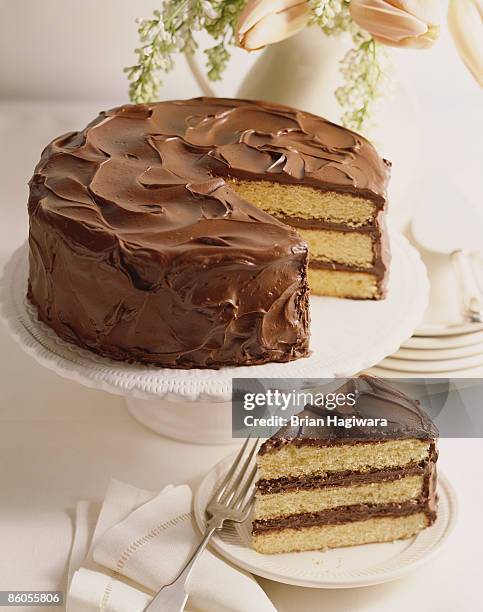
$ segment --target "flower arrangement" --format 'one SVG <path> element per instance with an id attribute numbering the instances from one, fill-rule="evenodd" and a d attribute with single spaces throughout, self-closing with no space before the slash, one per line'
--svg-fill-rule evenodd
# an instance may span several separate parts
<path id="1" fill-rule="evenodd" d="M 160 74 L 174 68 L 174 57 L 177 52 L 193 54 L 198 46 L 195 37 L 196 31 L 205 30 L 213 39 L 214 45 L 205 50 L 207 77 L 214 82 L 221 79 L 230 59 L 230 49 L 235 45 L 249 51 L 255 51 L 285 39 L 307 26 L 319 27 L 324 35 L 331 36 L 347 32 L 352 37 L 352 47 L 339 63 L 344 83 L 334 92 L 342 110 L 342 121 L 345 126 L 360 131 L 369 118 L 374 102 L 382 93 L 386 69 L 384 47 L 389 46 L 422 49 L 431 47 L 438 35 L 437 15 L 441 0 L 165 0 L 160 10 L 155 11 L 150 19 L 140 20 L 138 29 L 141 45 L 136 51 L 137 63 L 125 69 L 130 82 L 130 98 L 134 103 L 154 101 L 158 98 L 162 83 Z M 479 12 L 480 26 L 483 13 L 482 0 L 451 0 L 449 12 L 450 28 L 455 38 L 456 45 L 466 64 L 481 84 L 481 39 L 482 30 L 473 31 L 475 44 L 472 49 L 461 30 L 464 23 L 471 22 Z"/>

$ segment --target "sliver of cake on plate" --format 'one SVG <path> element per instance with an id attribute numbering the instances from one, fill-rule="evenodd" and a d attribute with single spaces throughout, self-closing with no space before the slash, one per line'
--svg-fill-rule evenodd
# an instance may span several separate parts
<path id="1" fill-rule="evenodd" d="M 341 298 L 383 299 L 388 275 L 389 254 L 384 220 L 390 166 L 364 137 L 309 113 L 271 103 L 231 99 L 199 98 L 195 99 L 123 106 L 101 113 L 85 129 L 60 136 L 45 148 L 30 183 L 29 281 L 28 298 L 37 308 L 39 318 L 65 340 L 109 358 L 173 368 L 214 368 L 290 361 L 309 355 L 309 293 Z"/>
<path id="2" fill-rule="evenodd" d="M 355 393 L 356 401 L 354 407 L 344 407 L 331 411 L 309 406 L 299 416 L 302 424 L 282 428 L 261 446 L 257 459 L 258 467 L 253 524 L 253 546 L 257 552 L 268 554 L 333 548 L 408 539 L 435 523 L 437 510 L 436 471 L 438 431 L 419 403 L 380 379 L 365 375 L 349 381 L 337 393 Z M 354 417 L 364 424 L 347 428 L 333 422 Z M 322 419 L 323 425 L 312 425 Z"/>

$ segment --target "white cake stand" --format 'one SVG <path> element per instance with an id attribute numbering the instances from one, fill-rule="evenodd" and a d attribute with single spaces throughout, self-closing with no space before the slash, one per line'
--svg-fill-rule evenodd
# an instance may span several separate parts
<path id="1" fill-rule="evenodd" d="M 28 261 L 26 245 L 17 250 L 6 265 L 0 283 L 0 311 L 13 336 L 21 347 L 41 364 L 62 376 L 88 386 L 124 396 L 131 415 L 150 429 L 167 436 L 196 443 L 231 443 L 231 378 L 327 378 L 352 375 L 372 366 L 397 350 L 402 342 L 409 338 L 421 320 L 428 302 L 429 286 L 425 268 L 416 250 L 399 234 L 391 237 L 392 253 L 391 273 L 387 299 L 383 301 L 364 301 L 317 297 L 311 299 L 312 332 L 311 343 L 312 355 L 308 358 L 282 364 L 273 363 L 257 366 L 230 367 L 217 370 L 176 370 L 119 362 L 101 357 L 62 340 L 48 327 L 37 319 L 36 308 L 26 300 Z"/>

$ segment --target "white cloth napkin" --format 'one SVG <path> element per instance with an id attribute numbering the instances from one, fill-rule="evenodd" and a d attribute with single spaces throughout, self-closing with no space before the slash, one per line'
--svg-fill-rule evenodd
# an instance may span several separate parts
<path id="1" fill-rule="evenodd" d="M 142 612 L 160 586 L 172 580 L 200 539 L 200 535 L 194 526 L 191 510 L 192 494 L 188 486 L 168 486 L 158 494 L 141 490 L 118 481 L 111 481 L 94 530 L 93 525 L 93 508 L 84 502 L 79 503 L 76 514 L 76 529 L 69 570 L 71 578 L 67 602 L 67 612 Z M 252 576 L 236 569 L 206 549 L 193 569 L 186 585 L 189 598 L 186 610 L 201 612 L 276 612 L 274 607 Z"/>

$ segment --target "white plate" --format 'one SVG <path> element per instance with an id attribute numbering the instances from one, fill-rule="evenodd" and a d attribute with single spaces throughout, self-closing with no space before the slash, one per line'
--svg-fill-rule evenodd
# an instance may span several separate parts
<path id="1" fill-rule="evenodd" d="M 473 345 L 453 348 L 429 350 L 401 348 L 390 357 L 390 358 L 413 361 L 433 361 L 459 359 L 479 355 L 480 354 L 483 362 L 483 343 Z"/>
<path id="2" fill-rule="evenodd" d="M 436 323 L 432 324 L 428 323 L 429 324 L 423 324 L 418 326 L 414 333 L 415 336 L 427 336 L 431 337 L 450 336 L 455 336 L 465 334 L 470 334 L 483 331 L 483 324 L 477 323 L 450 323 L 446 324 L 442 323 Z"/>
<path id="3" fill-rule="evenodd" d="M 395 370 L 403 372 L 420 373 L 454 372 L 460 370 L 468 370 L 474 368 L 483 368 L 483 354 L 453 360 L 423 361 L 413 361 L 397 359 L 390 357 L 386 358 L 379 363 L 378 366 L 388 370 Z"/>
<path id="4" fill-rule="evenodd" d="M 478 378 L 483 377 L 483 366 L 472 368 L 457 370 L 432 372 L 420 371 L 405 371 L 393 369 L 388 369 L 379 363 L 378 365 L 367 370 L 367 373 L 384 378 L 411 378 L 415 377 L 444 378 Z"/>
<path id="5" fill-rule="evenodd" d="M 237 566 L 259 576 L 287 584 L 315 588 L 346 588 L 367 586 L 394 580 L 415 569 L 430 559 L 439 549 L 450 533 L 456 520 L 457 506 L 455 493 L 446 478 L 439 473 L 438 493 L 439 497 L 438 517 L 434 524 L 410 540 L 379 544 L 373 544 L 322 551 L 265 555 L 255 552 L 250 545 L 251 524 L 249 520 L 237 527 L 228 525 L 214 535 L 211 544 L 218 553 Z M 234 455 L 230 455 L 214 467 L 203 480 L 195 496 L 194 511 L 197 523 L 201 531 L 205 526 L 205 508 L 215 487 L 233 460 Z"/>
<path id="6" fill-rule="evenodd" d="M 483 331 L 478 331 L 473 333 L 453 336 L 435 337 L 420 337 L 414 336 L 402 343 L 402 347 L 410 349 L 425 349 L 443 350 L 474 345 L 479 344 L 483 344 Z"/>
<path id="7" fill-rule="evenodd" d="M 398 233 L 391 236 L 392 254 L 391 272 L 387 299 L 379 301 L 343 300 L 334 298 L 312 297 L 311 302 L 312 332 L 310 357 L 283 364 L 271 363 L 259 366 L 222 368 L 218 370 L 176 370 L 112 361 L 63 341 L 49 328 L 37 320 L 36 309 L 25 299 L 28 270 L 27 250 L 25 246 L 15 253 L 7 265 L 0 283 L 0 304 L 3 316 L 21 347 L 44 365 L 61 375 L 91 387 L 99 388 L 115 393 L 150 399 L 157 398 L 172 401 L 230 401 L 232 377 L 296 378 L 350 376 L 375 364 L 396 351 L 402 342 L 411 336 L 422 317 L 428 301 L 429 287 L 425 268 L 417 251 Z"/>

